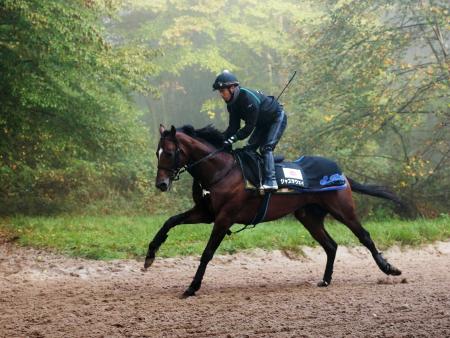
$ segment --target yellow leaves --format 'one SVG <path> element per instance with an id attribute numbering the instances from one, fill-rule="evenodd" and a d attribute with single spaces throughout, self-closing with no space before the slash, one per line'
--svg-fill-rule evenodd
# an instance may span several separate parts
<path id="1" fill-rule="evenodd" d="M 395 62 L 394 60 L 390 58 L 386 58 L 383 62 L 384 65 L 387 66 L 393 65 Z"/>
<path id="2" fill-rule="evenodd" d="M 404 165 L 403 172 L 405 176 L 413 178 L 424 177 L 425 177 L 434 173 L 433 169 L 428 168 L 426 168 L 430 166 L 430 161 L 420 158 L 416 156 L 412 156 L 410 159 L 409 163 Z"/>
<path id="3" fill-rule="evenodd" d="M 138 11 L 147 11 L 158 12 L 167 11 L 169 5 L 166 0 L 154 0 L 150 1 L 146 0 L 133 0 L 131 1 L 129 0 L 125 2 L 135 10 Z"/>
<path id="4" fill-rule="evenodd" d="M 441 15 L 448 15 L 448 10 L 440 7 L 434 6 L 430 6 L 429 9 L 430 12 L 434 14 Z"/>
<path id="5" fill-rule="evenodd" d="M 217 113 L 218 110 L 223 109 L 223 104 L 222 100 L 213 99 L 209 99 L 204 102 L 202 106 L 201 111 L 202 113 L 206 113 L 206 114 L 210 120 L 215 119 L 217 115 L 220 115 L 220 113 Z"/>
<path id="6" fill-rule="evenodd" d="M 389 102 L 389 98 L 385 96 L 381 96 L 383 97 L 380 97 L 378 102 L 380 106 L 381 105 L 385 105 Z"/>
<path id="7" fill-rule="evenodd" d="M 219 13 L 227 7 L 227 3 L 222 0 L 200 0 L 202 1 L 197 1 L 195 5 L 190 8 L 192 11 L 200 13 L 206 15 L 214 15 L 217 13 Z"/>
<path id="8" fill-rule="evenodd" d="M 325 115 L 324 118 L 325 122 L 329 123 L 330 122 L 334 119 L 335 116 L 333 115 Z"/>
<path id="9" fill-rule="evenodd" d="M 166 44 L 169 45 L 174 45 L 189 46 L 193 44 L 193 40 L 192 35 L 197 34 L 207 34 L 212 37 L 210 33 L 214 28 L 214 26 L 212 22 L 206 18 L 196 17 L 181 16 L 174 19 L 174 24 L 162 33 L 160 43 L 162 45 Z"/>
<path id="10" fill-rule="evenodd" d="M 413 67 L 411 64 L 407 63 L 401 63 L 400 65 L 400 69 L 405 70 L 409 69 Z"/>

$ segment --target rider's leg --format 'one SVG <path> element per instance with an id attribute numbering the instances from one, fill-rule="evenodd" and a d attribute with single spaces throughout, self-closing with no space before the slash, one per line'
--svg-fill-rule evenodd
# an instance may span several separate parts
<path id="1" fill-rule="evenodd" d="M 264 146 L 261 148 L 261 152 L 264 160 L 264 180 L 262 188 L 265 190 L 276 190 L 279 188 L 278 187 L 275 174 L 275 167 L 273 154 L 271 146 Z"/>
<path id="2" fill-rule="evenodd" d="M 284 111 L 280 111 L 278 116 L 274 123 L 270 127 L 265 138 L 260 146 L 260 151 L 263 157 L 264 161 L 264 172 L 265 176 L 263 186 L 263 190 L 274 190 L 278 189 L 275 173 L 275 167 L 273 155 L 273 151 L 278 142 L 282 135 L 286 127 L 287 119 Z"/>

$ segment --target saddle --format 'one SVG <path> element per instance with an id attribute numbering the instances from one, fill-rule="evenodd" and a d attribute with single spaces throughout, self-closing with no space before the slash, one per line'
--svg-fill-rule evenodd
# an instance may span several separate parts
<path id="1" fill-rule="evenodd" d="M 317 156 L 303 156 L 292 162 L 284 162 L 284 156 L 274 156 L 276 177 L 279 188 L 275 193 L 290 193 L 315 192 L 335 190 L 341 190 L 347 188 L 345 177 L 337 164 L 333 161 L 329 159 Z M 253 150 L 243 148 L 234 150 L 234 156 L 241 169 L 247 189 L 252 190 L 258 190 L 263 180 L 263 161 L 262 156 Z"/>

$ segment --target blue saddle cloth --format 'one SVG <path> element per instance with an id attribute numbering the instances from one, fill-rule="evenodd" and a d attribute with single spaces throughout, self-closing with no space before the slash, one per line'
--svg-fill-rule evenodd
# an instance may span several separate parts
<path id="1" fill-rule="evenodd" d="M 318 156 L 303 156 L 292 162 L 282 162 L 276 159 L 275 169 L 277 181 L 279 188 L 276 193 L 287 193 L 314 192 L 336 190 L 341 190 L 347 188 L 345 177 L 339 167 L 334 161 Z M 234 153 L 236 159 L 240 166 L 248 189 L 254 189 L 259 187 L 263 178 L 263 161 L 260 155 L 254 152 L 243 149 L 237 149 Z"/>

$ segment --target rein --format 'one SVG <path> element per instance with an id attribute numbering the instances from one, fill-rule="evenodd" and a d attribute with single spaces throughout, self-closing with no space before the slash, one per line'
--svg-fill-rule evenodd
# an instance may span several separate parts
<path id="1" fill-rule="evenodd" d="M 180 179 L 180 175 L 185 172 L 188 171 L 200 163 L 214 156 L 220 152 L 224 150 L 225 147 L 222 147 L 214 151 L 198 160 L 193 163 L 184 165 L 185 166 L 180 166 L 180 154 L 182 151 L 179 146 L 178 140 L 176 139 L 172 142 L 174 142 L 176 146 L 174 162 L 172 168 L 165 167 L 158 164 L 157 168 L 169 171 L 172 173 L 171 176 L 172 181 L 176 181 Z M 213 182 L 216 183 L 218 182 Z"/>
<path id="2" fill-rule="evenodd" d="M 191 164 L 187 165 L 184 166 L 179 168 L 176 177 L 172 180 L 178 180 L 180 175 L 186 171 L 188 171 L 193 167 L 202 162 L 214 156 L 225 149 L 222 147 L 214 151 L 200 159 Z"/>

